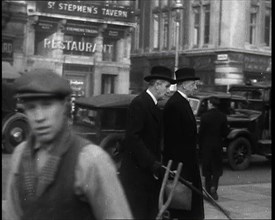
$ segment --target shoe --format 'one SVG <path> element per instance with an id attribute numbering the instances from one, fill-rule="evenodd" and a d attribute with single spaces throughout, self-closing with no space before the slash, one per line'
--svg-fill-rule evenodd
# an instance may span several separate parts
<path id="1" fill-rule="evenodd" d="M 210 189 L 211 192 L 210 193 L 212 197 L 214 200 L 218 200 L 218 195 L 216 191 L 215 187 L 211 187 L 211 191 Z"/>

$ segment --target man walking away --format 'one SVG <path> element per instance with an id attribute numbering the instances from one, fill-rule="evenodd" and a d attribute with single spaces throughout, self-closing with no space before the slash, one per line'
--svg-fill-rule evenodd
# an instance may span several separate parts
<path id="1" fill-rule="evenodd" d="M 222 176 L 223 170 L 222 157 L 223 159 L 223 149 L 222 144 L 223 140 L 228 134 L 230 130 L 228 124 L 226 115 L 218 109 L 219 101 L 216 97 L 211 97 L 208 101 L 208 111 L 201 116 L 200 126 L 199 133 L 199 145 L 201 153 L 202 159 L 202 173 L 205 178 L 205 187 L 208 193 L 216 200 L 218 200 L 218 196 L 217 192 L 219 180 L 220 176 Z"/>

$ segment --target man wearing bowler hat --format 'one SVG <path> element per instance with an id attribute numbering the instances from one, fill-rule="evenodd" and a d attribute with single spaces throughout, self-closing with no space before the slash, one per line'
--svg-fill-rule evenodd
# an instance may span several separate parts
<path id="1" fill-rule="evenodd" d="M 192 68 L 181 68 L 176 71 L 177 90 L 166 103 L 163 114 L 164 120 L 164 152 L 163 157 L 165 164 L 170 160 L 173 160 L 173 169 L 176 170 L 178 163 L 182 162 L 183 164 L 181 175 L 184 179 L 192 183 L 194 187 L 198 188 L 202 193 L 202 186 L 198 161 L 196 152 L 197 138 L 197 132 L 196 121 L 188 100 L 188 96 L 192 94 L 197 88 L 197 82 L 199 78 L 195 76 L 195 70 Z M 171 219 L 172 218 L 187 219 L 204 219 L 204 214 L 203 197 L 195 192 L 193 190 L 192 194 L 191 205 L 191 209 L 187 210 L 183 209 L 169 209 Z"/>
<path id="2" fill-rule="evenodd" d="M 15 83 L 16 89 L 16 96 L 23 104 L 24 110 L 29 122 L 31 133 L 26 141 L 17 146 L 11 160 L 12 164 L 11 171 L 9 175 L 7 187 L 7 219 L 18 220 L 45 220 L 54 219 L 59 220 L 92 219 L 128 219 L 132 217 L 125 195 L 116 174 L 115 166 L 108 154 L 99 147 L 73 133 L 68 122 L 69 98 L 72 91 L 68 82 L 51 70 L 45 69 L 35 69 L 17 79 Z"/>
<path id="3" fill-rule="evenodd" d="M 139 219 L 155 219 L 158 212 L 158 198 L 160 186 L 162 180 L 161 155 L 161 148 L 160 144 L 161 140 L 161 128 L 162 118 L 158 107 L 157 102 L 162 99 L 169 91 L 170 84 L 176 83 L 172 78 L 172 71 L 166 67 L 160 66 L 154 66 L 151 70 L 151 74 L 145 77 L 144 80 L 148 82 L 148 89 L 133 99 L 129 107 L 125 141 L 125 151 L 123 155 L 122 163 L 120 171 L 121 180 L 125 189 L 126 193 L 134 218 Z"/>

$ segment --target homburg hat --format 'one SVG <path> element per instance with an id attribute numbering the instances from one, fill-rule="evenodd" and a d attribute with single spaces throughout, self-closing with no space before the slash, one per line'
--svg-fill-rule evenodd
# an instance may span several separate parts
<path id="1" fill-rule="evenodd" d="M 48 69 L 35 69 L 23 74 L 22 76 L 15 80 L 15 84 L 16 93 L 15 98 L 19 98 L 22 99 L 27 98 L 56 97 L 63 98 L 71 94 L 72 90 L 70 87 L 68 80 L 60 76 L 52 70 Z"/>
<path id="2" fill-rule="evenodd" d="M 191 80 L 199 80 L 200 78 L 195 76 L 195 70 L 193 68 L 185 67 L 186 68 L 182 68 L 178 69 L 175 73 L 176 77 L 176 82 L 179 82 Z"/>
<path id="3" fill-rule="evenodd" d="M 175 84 L 176 82 L 173 78 L 173 74 L 171 70 L 169 68 L 162 66 L 153 66 L 151 70 L 150 75 L 144 77 L 144 80 L 148 82 L 153 79 L 161 79 L 166 80 L 172 84 Z"/>

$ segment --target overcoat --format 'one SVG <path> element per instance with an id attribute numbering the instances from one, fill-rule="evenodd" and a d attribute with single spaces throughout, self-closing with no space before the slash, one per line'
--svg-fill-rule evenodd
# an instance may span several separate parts
<path id="1" fill-rule="evenodd" d="M 182 162 L 183 164 L 181 175 L 184 179 L 190 181 L 197 188 L 202 192 L 202 186 L 199 167 L 196 149 L 197 143 L 197 132 L 196 121 L 192 110 L 187 99 L 184 98 L 179 92 L 175 92 L 171 98 L 167 102 L 164 108 L 163 116 L 164 118 L 164 150 L 163 155 L 164 163 L 171 159 L 173 162 L 172 168 L 175 170 L 179 162 Z M 204 214 L 203 197 L 195 192 L 193 190 L 192 197 L 192 202 L 190 211 L 183 210 L 177 211 L 178 215 L 177 217 L 183 219 L 204 219 Z"/>
<path id="2" fill-rule="evenodd" d="M 200 126 L 199 131 L 199 145 L 201 153 L 202 159 L 202 174 L 205 176 L 211 175 L 213 174 L 217 176 L 221 176 L 223 172 L 222 161 L 223 151 L 222 146 L 223 138 L 225 138 L 229 132 L 229 129 L 226 115 L 217 108 L 212 108 L 201 116 Z"/>
<path id="3" fill-rule="evenodd" d="M 122 154 L 122 164 L 120 170 L 120 177 L 135 218 L 155 218 L 158 210 L 157 203 L 158 205 L 158 196 L 161 180 L 159 182 L 153 175 L 152 168 L 155 161 L 160 161 L 161 157 L 161 151 L 160 147 L 161 137 L 161 116 L 160 109 L 155 104 L 153 100 L 148 93 L 145 91 L 133 99 L 129 107 L 127 121 L 126 135 L 124 145 L 124 151 Z M 151 212 L 150 216 L 147 211 Z M 154 207 L 150 207 L 152 203 Z M 151 202 L 147 203 L 149 199 Z M 146 211 L 143 209 L 149 209 Z"/>

